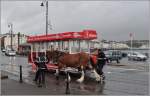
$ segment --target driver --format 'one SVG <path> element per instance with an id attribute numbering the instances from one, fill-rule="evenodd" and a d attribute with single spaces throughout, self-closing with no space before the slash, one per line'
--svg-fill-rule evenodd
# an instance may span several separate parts
<path id="1" fill-rule="evenodd" d="M 103 68 L 106 63 L 106 57 L 104 53 L 101 49 L 98 49 L 97 63 L 97 68 L 98 74 L 102 77 L 103 77 L 104 80 L 105 78 L 103 71 Z"/>
<path id="2" fill-rule="evenodd" d="M 36 81 L 39 80 L 39 87 L 43 86 L 41 84 L 41 81 L 44 85 L 45 83 L 45 72 L 47 69 L 46 63 L 47 64 L 49 62 L 47 57 L 46 57 L 44 53 L 39 53 L 38 59 L 37 57 L 35 63 L 37 67 L 37 70 L 34 81 L 38 82 Z"/>

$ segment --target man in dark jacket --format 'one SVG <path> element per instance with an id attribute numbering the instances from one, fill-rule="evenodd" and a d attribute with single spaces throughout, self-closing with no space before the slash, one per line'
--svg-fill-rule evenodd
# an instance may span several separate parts
<path id="1" fill-rule="evenodd" d="M 104 80 L 105 78 L 103 71 L 103 68 L 106 63 L 106 57 L 104 53 L 101 49 L 98 49 L 98 53 L 97 62 L 97 71 L 100 76 L 103 77 Z"/>
<path id="2" fill-rule="evenodd" d="M 39 55 L 37 59 L 36 57 L 35 63 L 37 67 L 37 70 L 34 81 L 36 81 L 36 83 L 39 79 L 39 87 L 43 86 L 41 84 L 42 81 L 42 84 L 45 84 L 45 72 L 47 69 L 46 63 L 47 64 L 48 63 L 48 59 L 45 55 L 44 53 L 39 53 Z"/>

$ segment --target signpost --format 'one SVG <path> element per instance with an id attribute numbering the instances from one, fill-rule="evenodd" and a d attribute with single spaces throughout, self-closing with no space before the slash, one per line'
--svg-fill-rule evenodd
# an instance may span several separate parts
<path id="1" fill-rule="evenodd" d="M 133 35 L 134 34 L 130 33 L 130 45 L 131 43 L 130 48 L 131 54 L 133 50 L 132 51 L 133 43 Z"/>

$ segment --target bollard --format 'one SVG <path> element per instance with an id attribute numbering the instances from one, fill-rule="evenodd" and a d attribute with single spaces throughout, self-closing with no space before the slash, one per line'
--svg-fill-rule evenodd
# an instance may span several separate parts
<path id="1" fill-rule="evenodd" d="M 70 94 L 69 81 L 69 72 L 67 72 L 67 76 L 66 87 L 66 94 Z"/>
<path id="2" fill-rule="evenodd" d="M 22 77 L 22 66 L 20 64 L 20 83 L 22 83 L 23 82 Z"/>

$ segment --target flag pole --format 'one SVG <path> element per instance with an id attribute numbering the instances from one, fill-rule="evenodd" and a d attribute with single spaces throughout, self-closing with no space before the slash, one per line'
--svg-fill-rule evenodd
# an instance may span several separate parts
<path id="1" fill-rule="evenodd" d="M 130 50 L 132 54 L 133 48 L 133 35 L 134 34 L 130 33 L 130 41 L 131 45 Z"/>

